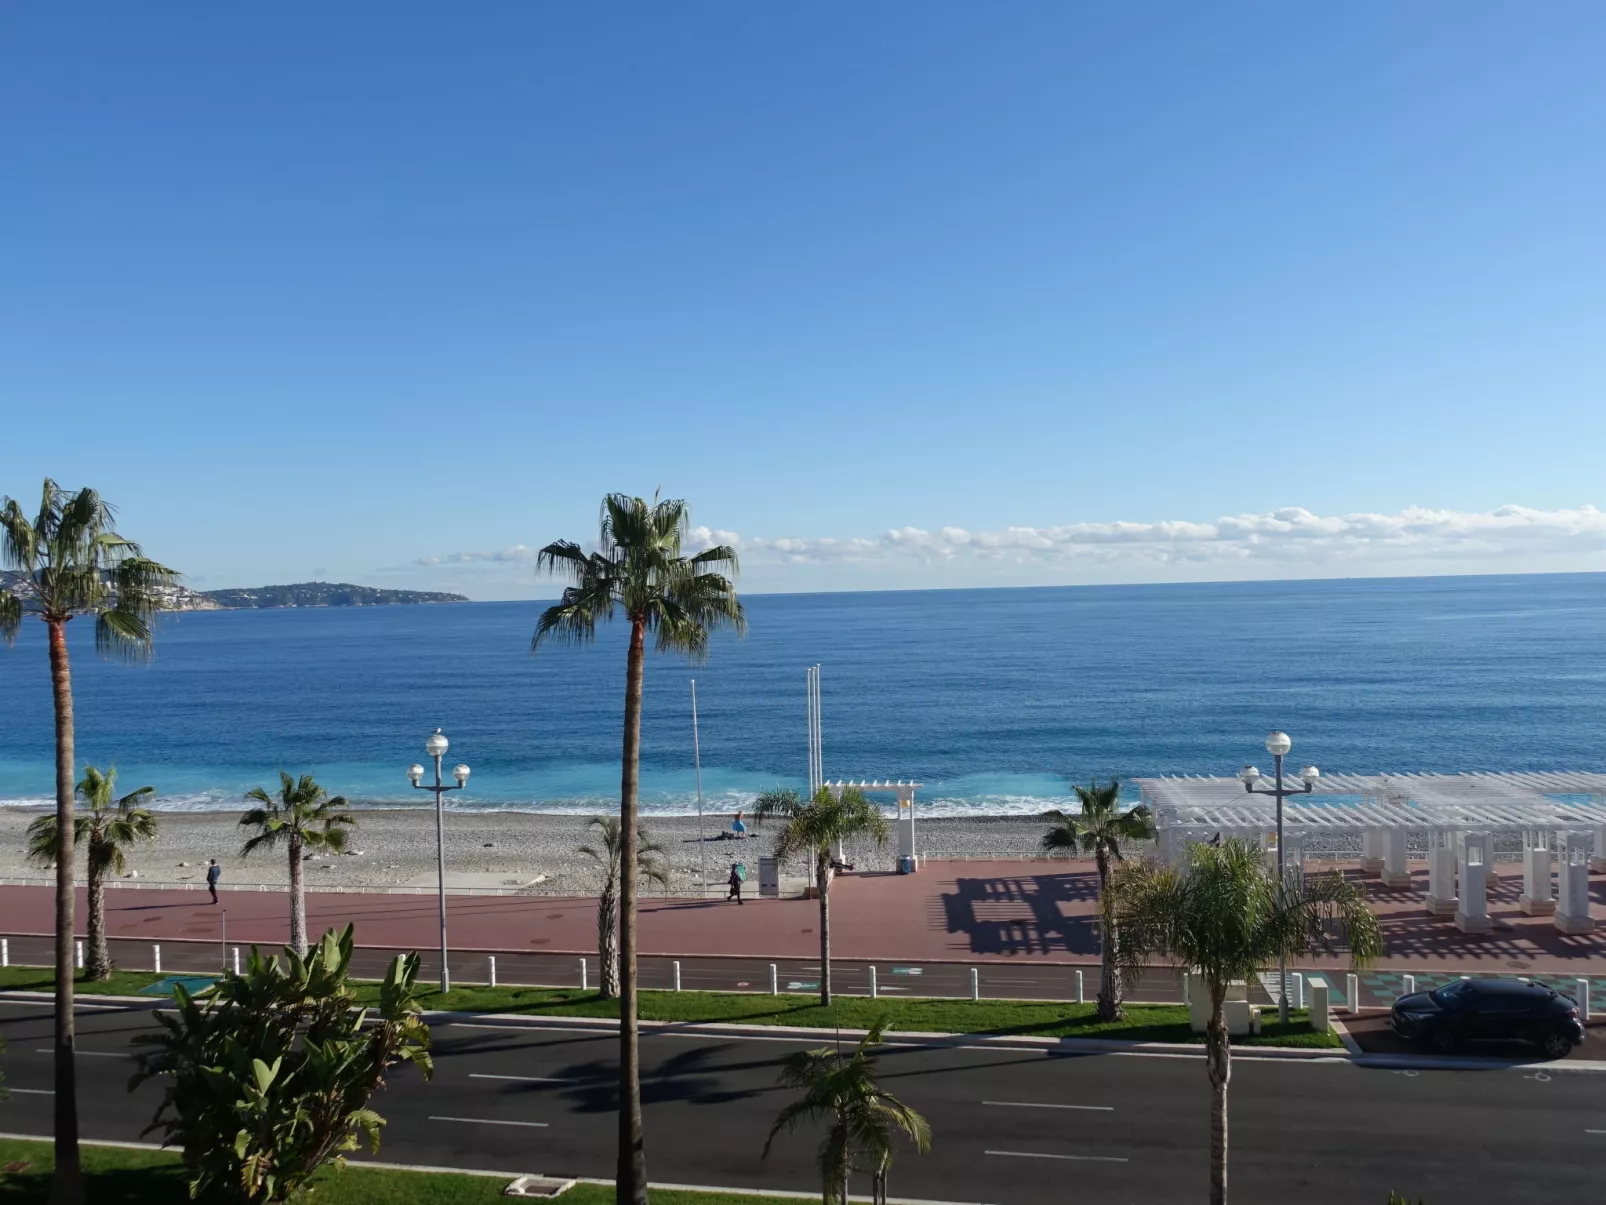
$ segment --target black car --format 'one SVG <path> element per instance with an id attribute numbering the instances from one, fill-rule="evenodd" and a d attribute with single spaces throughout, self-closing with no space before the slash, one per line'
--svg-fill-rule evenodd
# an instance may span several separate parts
<path id="1" fill-rule="evenodd" d="M 1391 1028 L 1402 1038 L 1425 1041 L 1441 1052 L 1450 1052 L 1469 1042 L 1496 1041 L 1525 1041 L 1539 1046 L 1547 1057 L 1560 1058 L 1584 1040 L 1585 1032 L 1575 1000 L 1553 990 L 1521 979 L 1480 978 L 1459 980 L 1430 992 L 1417 992 L 1398 998 L 1391 1011 Z"/>

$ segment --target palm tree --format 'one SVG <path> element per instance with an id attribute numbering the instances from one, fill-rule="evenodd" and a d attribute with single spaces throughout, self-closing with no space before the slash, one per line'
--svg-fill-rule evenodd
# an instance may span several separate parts
<path id="1" fill-rule="evenodd" d="M 90 810 L 75 813 L 73 846 L 87 845 L 88 934 L 87 979 L 99 981 L 109 978 L 113 968 L 107 941 L 105 918 L 105 880 L 108 873 L 121 876 L 126 870 L 125 850 L 137 841 L 154 839 L 158 828 L 155 815 L 140 805 L 156 792 L 152 786 L 145 786 L 114 800 L 116 773 L 115 765 L 103 775 L 95 766 L 87 766 L 76 790 Z M 43 866 L 53 866 L 59 850 L 58 817 L 49 813 L 34 820 L 27 828 L 27 858 Z"/>
<path id="2" fill-rule="evenodd" d="M 566 576 L 570 581 L 559 602 L 542 613 L 530 646 L 533 655 L 548 638 L 575 643 L 593 642 L 598 620 L 608 621 L 620 610 L 630 625 L 624 706 L 620 818 L 622 839 L 620 861 L 621 1054 L 617 1199 L 627 1205 L 647 1205 L 647 1182 L 640 1095 L 636 896 L 639 873 L 637 841 L 640 734 L 646 639 L 650 631 L 660 652 L 676 652 L 695 660 L 705 657 L 710 629 L 728 627 L 745 632 L 745 615 L 726 571 L 734 575 L 739 565 L 734 548 L 716 545 L 686 557 L 681 551 L 689 530 L 689 512 L 681 500 L 647 501 L 616 492 L 603 499 L 597 550 L 587 554 L 575 543 L 561 540 L 548 544 L 538 553 L 538 570 Z"/>
<path id="3" fill-rule="evenodd" d="M 38 515 L 30 522 L 15 499 L 0 499 L 0 562 L 20 575 L 21 583 L 10 591 L 0 588 L 0 636 L 12 644 L 25 616 L 32 614 L 47 625 L 55 720 L 55 785 L 57 825 L 55 1021 L 54 1167 L 51 1199 L 57 1205 L 77 1205 L 84 1198 L 79 1158 L 74 1064 L 74 860 L 73 856 L 75 765 L 73 705 L 66 625 L 75 618 L 94 616 L 97 654 L 130 661 L 149 658 L 154 640 L 150 620 L 161 607 L 163 591 L 178 581 L 177 573 L 144 556 L 140 547 L 114 530 L 115 510 L 90 488 L 70 494 L 46 478 Z"/>
<path id="4" fill-rule="evenodd" d="M 619 924 L 619 895 L 622 841 L 619 821 L 611 817 L 593 817 L 588 824 L 597 829 L 602 849 L 583 844 L 577 851 L 595 860 L 601 870 L 603 879 L 598 906 L 598 939 L 600 994 L 602 999 L 609 1000 L 618 996 L 620 987 L 618 932 Z M 670 869 L 655 856 L 664 852 L 664 847 L 652 840 L 645 827 L 637 828 L 638 873 L 641 880 L 656 882 L 667 889 L 670 879 Z"/>
<path id="5" fill-rule="evenodd" d="M 1073 815 L 1057 810 L 1046 811 L 1041 818 L 1053 825 L 1042 839 L 1042 848 L 1050 854 L 1061 851 L 1094 855 L 1099 880 L 1101 969 L 1096 1013 L 1101 1020 L 1112 1021 L 1122 1017 L 1122 992 L 1115 951 L 1120 931 L 1111 910 L 1108 887 L 1112 864 L 1123 859 L 1121 842 L 1150 839 L 1155 835 L 1150 808 L 1142 804 L 1124 812 L 1120 808 L 1120 782 L 1114 778 L 1103 787 L 1096 780 L 1088 787 L 1072 785 L 1080 803 L 1080 813 Z"/>
<path id="6" fill-rule="evenodd" d="M 280 770 L 281 790 L 277 799 L 258 786 L 245 795 L 262 806 L 251 808 L 240 818 L 239 825 L 258 830 L 240 849 L 243 858 L 260 848 L 272 849 L 283 843 L 288 853 L 290 908 L 290 945 L 299 956 L 305 957 L 308 949 L 303 878 L 303 856 L 306 848 L 341 852 L 345 848 L 348 828 L 357 822 L 345 808 L 349 805 L 344 797 L 332 797 L 308 774 L 296 779 Z"/>
<path id="7" fill-rule="evenodd" d="M 829 892 L 833 875 L 832 852 L 839 842 L 865 835 L 872 837 L 880 847 L 888 836 L 888 824 L 880 812 L 857 787 L 845 786 L 835 795 L 829 787 L 822 787 L 808 804 L 793 790 L 771 791 L 759 796 L 755 804 L 755 825 L 776 818 L 784 824 L 775 842 L 774 853 L 779 864 L 799 855 L 811 858 L 820 910 L 821 976 L 821 1005 L 831 1005 L 831 981 Z"/>
<path id="8" fill-rule="evenodd" d="M 829 1048 L 793 1052 L 782 1064 L 781 1084 L 803 1091 L 800 1099 L 782 1109 L 772 1126 L 762 1154 L 767 1157 L 776 1137 L 784 1130 L 791 1131 L 800 1121 L 829 1120 L 830 1126 L 819 1150 L 824 1205 L 847 1205 L 849 1182 L 853 1170 L 869 1170 L 873 1177 L 873 1201 L 885 1205 L 887 1178 L 894 1152 L 894 1138 L 900 1133 L 908 1137 L 922 1155 L 930 1150 L 930 1126 L 924 1117 L 877 1084 L 872 1050 L 881 1043 L 886 1020 L 878 1018 L 848 1058 Z"/>
<path id="9" fill-rule="evenodd" d="M 1335 920 L 1347 929 L 1351 961 L 1360 970 L 1382 954 L 1382 931 L 1361 890 L 1338 875 L 1307 875 L 1301 884 L 1280 890 L 1275 872 L 1267 870 L 1261 851 L 1247 842 L 1231 838 L 1218 846 L 1193 843 L 1187 873 L 1150 863 L 1128 863 L 1118 871 L 1112 884 L 1114 907 L 1124 934 L 1118 950 L 1129 985 L 1137 980 L 1147 955 L 1167 956 L 1199 972 L 1210 995 L 1210 1015 L 1206 1031 L 1208 1077 L 1212 1088 L 1210 1205 L 1225 1205 L 1227 1198 L 1227 1092 L 1230 1075 L 1230 1046 L 1224 1011 L 1227 989 L 1233 981 L 1250 981 L 1281 957 L 1333 950 L 1328 930 Z"/>

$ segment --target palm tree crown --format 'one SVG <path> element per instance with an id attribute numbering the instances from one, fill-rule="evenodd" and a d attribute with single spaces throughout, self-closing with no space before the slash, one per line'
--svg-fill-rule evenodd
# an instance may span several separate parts
<path id="1" fill-rule="evenodd" d="M 152 646 L 150 620 L 163 606 L 163 591 L 177 583 L 179 574 L 144 556 L 139 545 L 119 535 L 114 528 L 115 510 L 88 487 L 71 494 L 47 478 L 38 514 L 30 521 L 15 498 L 0 499 L 0 562 L 23 576 L 20 591 L 0 591 L 0 637 L 13 642 L 24 617 L 31 614 L 48 623 L 59 624 L 80 616 L 95 616 L 96 646 L 100 655 L 132 660 L 148 657 Z"/>
<path id="2" fill-rule="evenodd" d="M 619 883 L 623 842 L 620 822 L 614 817 L 592 817 L 588 825 L 597 830 L 601 849 L 588 845 L 579 846 L 576 852 L 594 859 L 603 875 L 605 893 L 616 891 Z M 650 837 L 645 827 L 638 827 L 638 877 L 656 883 L 667 889 L 670 882 L 670 869 L 657 856 L 665 852 L 665 848 Z"/>
<path id="3" fill-rule="evenodd" d="M 74 844 L 86 844 L 90 876 L 125 874 L 127 865 L 125 851 L 138 841 L 155 839 L 158 821 L 153 813 L 140 805 L 156 793 L 153 786 L 145 786 L 114 800 L 116 772 L 114 765 L 103 774 L 94 766 L 87 766 L 76 790 L 89 809 L 74 815 Z M 45 866 L 54 866 L 59 848 L 56 815 L 44 815 L 33 821 L 27 829 L 28 859 Z"/>
<path id="4" fill-rule="evenodd" d="M 775 840 L 774 857 L 782 863 L 797 857 L 828 860 L 835 843 L 863 835 L 871 836 L 878 844 L 884 843 L 889 833 L 887 821 L 860 788 L 848 786 L 837 795 L 824 786 L 806 804 L 795 791 L 787 790 L 769 792 L 759 795 L 754 806 L 755 825 L 777 819 L 782 826 Z"/>
<path id="5" fill-rule="evenodd" d="M 1148 805 L 1140 804 L 1125 812 L 1120 809 L 1120 782 L 1114 779 L 1102 786 L 1095 780 L 1089 787 L 1073 785 L 1080 804 L 1080 814 L 1069 814 L 1056 809 L 1044 813 L 1042 818 L 1054 825 L 1042 838 L 1042 847 L 1048 852 L 1070 851 L 1118 861 L 1124 858 L 1120 843 L 1149 839 L 1154 835 L 1152 816 Z"/>
<path id="6" fill-rule="evenodd" d="M 247 792 L 245 797 L 262 805 L 248 810 L 239 821 L 240 826 L 259 830 L 242 845 L 241 856 L 246 856 L 260 848 L 273 849 L 283 842 L 298 842 L 305 846 L 343 852 L 347 838 L 346 827 L 356 824 L 355 818 L 347 811 L 348 802 L 343 796 L 329 797 L 326 790 L 308 774 L 296 779 L 280 770 L 281 790 L 277 799 L 258 786 Z"/>

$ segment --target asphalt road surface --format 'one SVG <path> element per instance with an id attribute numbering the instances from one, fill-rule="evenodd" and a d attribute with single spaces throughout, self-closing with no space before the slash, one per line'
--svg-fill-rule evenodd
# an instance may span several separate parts
<path id="1" fill-rule="evenodd" d="M 1606 1168 L 1606 1080 L 1596 1073 L 1530 1067 L 1487 1071 L 1384 1071 L 1331 1062 L 1295 1062 L 1237 1057 L 1231 1086 L 1232 1190 L 1235 1201 L 1383 1204 L 1391 1188 L 1436 1205 L 1596 1199 Z M 901 1153 L 889 1183 L 893 1196 L 948 1202 L 1197 1202 L 1205 1197 L 1208 1088 L 1201 1059 L 1183 1055 L 1071 1055 L 977 1047 L 892 1046 L 880 1057 L 884 1085 L 929 1117 L 934 1134 L 932 1154 Z M 435 1028 L 437 1073 L 428 1085 L 406 1070 L 374 1102 L 388 1119 L 381 1159 L 404 1163 L 608 1178 L 614 1173 L 616 1036 L 563 1030 L 452 1023 Z M 650 1175 L 656 1183 L 814 1190 L 816 1133 L 803 1131 L 779 1138 L 768 1161 L 760 1157 L 770 1122 L 789 1096 L 776 1085 L 778 1059 L 818 1039 L 712 1038 L 682 1031 L 643 1036 L 644 1092 Z M 153 1084 L 128 1093 L 130 1038 L 155 1026 L 149 1011 L 102 1006 L 78 1014 L 81 1127 L 84 1137 L 133 1141 L 150 1118 L 161 1091 Z M 0 1009 L 10 1101 L 0 1102 L 0 1132 L 49 1135 L 50 1007 L 3 1002 Z"/>

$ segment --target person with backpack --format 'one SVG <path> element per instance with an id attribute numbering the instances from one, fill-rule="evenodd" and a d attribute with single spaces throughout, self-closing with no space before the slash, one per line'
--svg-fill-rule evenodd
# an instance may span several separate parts
<path id="1" fill-rule="evenodd" d="M 726 898 L 726 903 L 733 899 L 740 904 L 744 903 L 742 896 L 742 887 L 744 879 L 744 869 L 740 863 L 733 863 L 728 881 L 729 893 Z"/>

